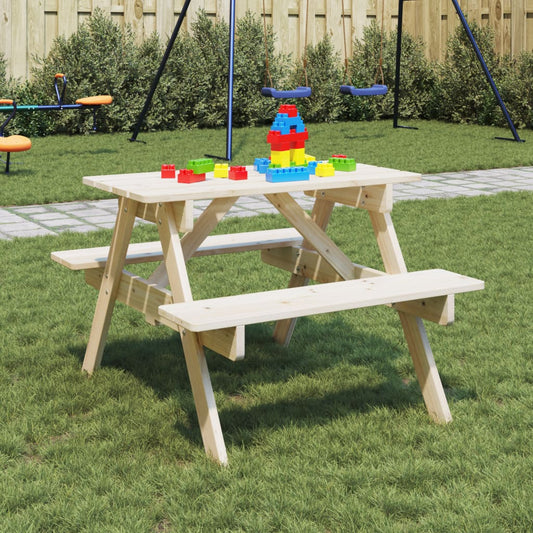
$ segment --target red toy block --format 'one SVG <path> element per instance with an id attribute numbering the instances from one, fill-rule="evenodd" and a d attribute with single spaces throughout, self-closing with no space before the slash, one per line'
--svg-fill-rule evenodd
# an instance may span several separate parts
<path id="1" fill-rule="evenodd" d="M 334 158 L 347 158 L 347 156 L 342 154 L 335 154 L 330 157 Z"/>
<path id="2" fill-rule="evenodd" d="M 195 174 L 192 169 L 180 169 L 178 176 L 178 183 L 187 183 L 189 184 L 204 181 L 207 179 L 205 173 L 201 174 Z"/>
<path id="3" fill-rule="evenodd" d="M 306 128 L 304 132 L 296 133 L 297 132 L 292 132 L 288 134 L 280 134 L 282 133 L 271 129 L 267 135 L 267 143 L 271 144 L 273 150 L 278 151 L 282 151 L 289 148 L 286 148 L 287 143 L 301 142 L 305 142 L 308 138 L 308 132 Z M 278 148 L 274 148 L 275 145 Z"/>
<path id="4" fill-rule="evenodd" d="M 299 114 L 295 105 L 283 104 L 285 105 L 281 105 L 277 113 L 281 113 L 286 114 L 290 117 L 295 117 Z"/>
<path id="5" fill-rule="evenodd" d="M 230 180 L 246 180 L 248 176 L 247 171 L 245 166 L 232 166 L 229 170 L 229 174 L 228 176 Z"/>
<path id="6" fill-rule="evenodd" d="M 164 179 L 175 179 L 176 177 L 175 165 L 167 164 L 162 164 L 161 167 L 161 178 Z"/>

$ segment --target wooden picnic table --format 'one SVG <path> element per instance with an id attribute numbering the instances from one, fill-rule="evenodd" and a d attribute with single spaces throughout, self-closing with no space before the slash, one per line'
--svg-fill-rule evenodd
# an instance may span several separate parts
<path id="1" fill-rule="evenodd" d="M 443 270 L 407 271 L 391 217 L 393 204 L 392 189 L 394 184 L 419 180 L 419 174 L 361 164 L 353 172 L 337 172 L 331 177 L 310 177 L 309 181 L 267 182 L 264 175 L 248 168 L 248 180 L 217 179 L 209 172 L 206 181 L 188 184 L 161 178 L 160 172 L 84 177 L 85 184 L 117 195 L 119 207 L 111 245 L 107 247 L 53 252 L 52 258 L 70 269 L 85 270 L 86 281 L 100 291 L 82 369 L 91 374 L 100 366 L 115 301 L 120 301 L 142 312 L 150 323 L 168 325 L 180 334 L 206 453 L 225 465 L 228 459 L 204 351 L 207 347 L 233 360 L 241 359 L 245 352 L 244 328 L 247 324 L 275 321 L 274 340 L 288 346 L 297 317 L 384 304 L 397 310 L 429 414 L 437 422 L 449 422 L 451 415 L 422 320 L 426 319 L 445 325 L 454 321 L 454 293 L 483 289 L 482 281 Z M 261 249 L 262 260 L 291 273 L 287 289 L 194 301 L 186 263 L 192 256 L 240 252 Z M 352 262 L 325 232 L 335 203 L 368 211 L 385 268 L 384 272 Z M 209 236 L 240 196 L 263 195 L 285 218 L 292 227 L 272 230 Z M 129 243 L 136 217 L 156 223 L 160 240 L 149 243 Z M 160 261 L 148 279 L 128 273 L 125 264 Z M 301 191 L 316 199 L 310 215 L 290 195 Z M 198 200 L 210 200 L 209 204 L 197 219 L 193 221 L 193 203 Z"/>

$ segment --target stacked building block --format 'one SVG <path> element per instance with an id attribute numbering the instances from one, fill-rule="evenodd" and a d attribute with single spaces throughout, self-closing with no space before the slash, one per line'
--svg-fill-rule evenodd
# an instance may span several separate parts
<path id="1" fill-rule="evenodd" d="M 276 170 L 279 172 L 270 172 L 270 179 L 267 171 L 267 181 L 274 181 L 273 176 L 278 176 L 280 181 L 289 181 L 294 180 L 309 179 L 309 173 L 306 168 L 306 164 L 305 143 L 308 138 L 308 133 L 295 105 L 281 105 L 277 115 L 267 136 L 267 141 L 270 145 L 271 149 L 271 170 Z M 301 169 L 301 167 L 307 171 L 282 172 L 288 168 Z M 301 176 L 307 176 L 305 179 Z"/>

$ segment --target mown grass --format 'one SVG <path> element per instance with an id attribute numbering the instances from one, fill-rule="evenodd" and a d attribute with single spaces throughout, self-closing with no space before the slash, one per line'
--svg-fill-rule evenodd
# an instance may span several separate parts
<path id="1" fill-rule="evenodd" d="M 226 130 L 196 130 L 139 134 L 138 139 L 145 142 L 129 143 L 130 134 L 71 136 L 57 136 L 33 139 L 33 146 L 30 151 L 14 155 L 11 175 L 0 174 L 0 206 L 23 205 L 105 198 L 106 193 L 83 185 L 81 180 L 82 176 L 132 172 L 155 171 L 164 163 L 173 163 L 182 168 L 189 159 L 204 157 L 206 153 L 223 157 L 226 152 Z M 390 121 L 329 124 L 308 124 L 309 140 L 306 147 L 307 152 L 321 159 L 340 152 L 354 156 L 359 162 L 424 173 L 533 165 L 533 132 L 529 130 L 519 131 L 525 143 L 508 142 L 495 140 L 495 136 L 510 137 L 510 132 L 505 129 L 414 120 L 411 124 L 419 130 L 393 129 Z M 233 164 L 252 164 L 255 157 L 269 156 L 269 145 L 265 142 L 269 127 L 235 129 L 233 136 Z"/>
<path id="2" fill-rule="evenodd" d="M 442 267 L 486 280 L 486 290 L 456 297 L 456 323 L 447 329 L 429 323 L 428 333 L 455 420 L 443 427 L 429 421 L 395 312 L 378 308 L 300 319 L 289 349 L 270 342 L 272 324 L 258 325 L 247 329 L 247 357 L 237 364 L 209 352 L 208 361 L 230 459 L 229 468 L 219 467 L 205 457 L 179 340 L 172 331 L 147 325 L 136 311 L 117 305 L 101 369 L 89 380 L 80 370 L 97 293 L 83 283 L 83 274 L 68 271 L 48 259 L 52 250 L 109 244 L 110 231 L 1 242 L 0 371 L 0 531 L 133 532 L 233 531 L 239 532 L 452 531 L 529 531 L 533 522 L 533 416 L 531 304 L 533 265 L 531 193 L 505 193 L 489 197 L 399 202 L 392 214 L 409 270 Z M 238 257 L 193 258 L 189 271 L 195 297 L 284 286 L 288 276 L 263 264 L 255 253 Z M 331 235 L 356 261 L 375 267 L 382 266 L 366 213 L 338 207 L 331 222 Z M 283 222 L 277 215 L 224 221 L 220 231 L 241 231 L 277 227 Z M 153 227 L 136 228 L 135 239 L 155 238 Z"/>

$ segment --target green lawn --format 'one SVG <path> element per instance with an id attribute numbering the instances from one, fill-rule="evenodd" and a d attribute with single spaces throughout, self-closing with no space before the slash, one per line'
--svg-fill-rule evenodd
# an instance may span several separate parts
<path id="1" fill-rule="evenodd" d="M 104 198 L 106 193 L 82 185 L 82 176 L 158 170 L 162 163 L 172 163 L 183 168 L 189 159 L 203 158 L 206 153 L 223 157 L 226 152 L 226 130 L 195 130 L 188 131 L 141 133 L 137 139 L 145 142 L 129 143 L 130 134 L 71 136 L 58 136 L 32 139 L 34 145 L 30 151 L 14 155 L 12 172 L 9 176 L 0 172 L 0 206 L 34 204 Z M 359 162 L 424 173 L 533 165 L 533 134 L 531 130 L 519 131 L 526 143 L 520 143 L 495 140 L 495 136 L 511 136 L 508 130 L 495 128 L 421 121 L 409 123 L 420 128 L 416 130 L 393 129 L 390 121 L 328 124 L 308 124 L 309 138 L 305 151 L 319 158 L 325 158 L 340 152 L 354 157 Z M 252 164 L 255 157 L 269 156 L 269 147 L 265 138 L 270 127 L 234 129 L 233 142 L 233 164 Z"/>
<path id="2" fill-rule="evenodd" d="M 247 328 L 247 358 L 235 364 L 211 352 L 207 357 L 229 454 L 230 467 L 222 468 L 205 458 L 179 339 L 170 329 L 147 326 L 139 314 L 119 304 L 113 319 L 102 368 L 89 380 L 80 370 L 97 293 L 83 283 L 83 274 L 70 272 L 48 259 L 52 250 L 109 244 L 110 231 L 0 242 L 0 280 L 2 303 L 0 310 L 0 531 L 10 532 L 327 532 L 366 531 L 528 532 L 533 522 L 533 334 L 531 320 L 533 264 L 531 193 L 505 193 L 488 197 L 399 202 L 393 216 L 409 270 L 441 267 L 486 280 L 486 290 L 456 297 L 456 323 L 447 329 L 429 323 L 428 333 L 455 421 L 443 427 L 429 421 L 396 314 L 385 307 L 300 319 L 289 349 L 271 343 L 271 323 Z M 16 190 L 5 185 L 28 180 L 28 194 L 47 201 L 74 198 L 80 191 L 79 178 L 109 164 L 108 172 L 140 168 L 150 170 L 179 135 L 170 134 L 144 135 L 149 145 L 128 144 L 125 136 L 74 138 L 37 140 L 30 154 L 0 190 Z M 257 254 L 191 259 L 191 279 L 196 297 L 286 285 L 288 275 L 262 264 Z M 366 213 L 338 207 L 331 222 L 331 236 L 358 262 L 379 268 L 381 264 Z M 400 160 L 378 151 L 384 141 L 374 124 L 353 125 L 353 138 L 340 148 L 366 161 L 398 166 Z M 69 155 L 49 163 L 48 176 L 72 174 L 57 197 L 34 169 L 43 165 L 40 153 L 63 141 Z M 243 231 L 279 226 L 278 215 L 226 220 L 220 230 Z M 531 165 L 531 159 L 511 159 L 526 146 L 488 140 L 471 140 L 470 162 L 480 143 L 504 153 L 498 160 Z M 391 132 L 408 151 L 413 139 L 427 135 L 422 130 Z M 135 239 L 155 238 L 152 226 L 135 229 Z M 236 158 L 246 158 L 239 131 L 235 142 Z M 338 132 L 341 126 L 313 126 L 310 131 Z M 451 158 L 444 153 L 431 155 L 435 164 Z M 415 157 L 405 168 L 421 170 Z M 190 132 L 197 141 L 207 132 Z M 246 279 L 244 286 L 235 286 L 234 279 Z M 83 161 L 76 159 L 84 141 Z M 259 130 L 246 130 L 260 140 Z"/>

